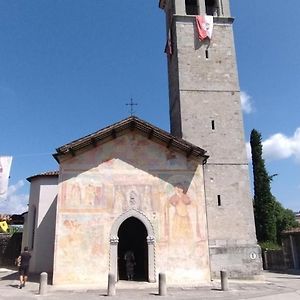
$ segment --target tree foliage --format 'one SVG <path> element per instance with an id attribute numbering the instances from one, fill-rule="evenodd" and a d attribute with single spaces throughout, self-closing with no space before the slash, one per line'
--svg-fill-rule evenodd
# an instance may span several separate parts
<path id="1" fill-rule="evenodd" d="M 254 128 L 251 133 L 250 140 L 251 149 L 252 155 L 253 175 L 254 185 L 254 210 L 257 238 L 259 242 L 266 242 L 264 241 L 276 242 L 277 240 L 276 224 L 275 209 L 275 205 L 270 185 L 271 179 L 265 167 L 265 163 L 262 157 L 262 151 L 261 134 L 257 131 Z"/>
<path id="2" fill-rule="evenodd" d="M 263 150 L 261 140 L 261 134 L 254 129 L 251 131 L 250 141 L 252 156 L 254 187 L 254 210 L 257 238 L 259 242 L 268 242 L 281 244 L 281 231 L 286 230 L 299 226 L 295 219 L 293 211 L 284 208 L 271 193 L 271 182 L 277 174 L 269 175 L 266 169 L 264 160 L 262 156 Z"/>
<path id="3" fill-rule="evenodd" d="M 282 231 L 291 229 L 299 226 L 298 222 L 296 221 L 294 213 L 292 210 L 284 208 L 279 201 L 278 202 L 274 196 L 275 212 L 276 221 L 277 239 L 277 243 L 281 244 L 281 233 Z"/>

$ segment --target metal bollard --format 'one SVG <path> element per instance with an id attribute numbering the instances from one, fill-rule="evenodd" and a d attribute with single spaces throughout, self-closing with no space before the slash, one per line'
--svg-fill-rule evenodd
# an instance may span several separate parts
<path id="1" fill-rule="evenodd" d="M 228 278 L 227 273 L 224 269 L 223 271 L 220 271 L 221 283 L 221 290 L 224 291 L 228 291 Z"/>
<path id="2" fill-rule="evenodd" d="M 115 275 L 110 273 L 108 275 L 108 290 L 107 295 L 110 296 L 115 296 L 116 294 L 115 281 L 116 283 L 115 279 Z"/>
<path id="3" fill-rule="evenodd" d="M 162 273 L 161 273 L 159 273 L 159 296 L 166 296 L 167 294 L 166 276 L 166 274 Z"/>
<path id="4" fill-rule="evenodd" d="M 48 276 L 49 275 L 45 272 L 43 272 L 40 274 L 40 278 L 39 293 L 41 295 L 45 295 L 47 292 Z"/>

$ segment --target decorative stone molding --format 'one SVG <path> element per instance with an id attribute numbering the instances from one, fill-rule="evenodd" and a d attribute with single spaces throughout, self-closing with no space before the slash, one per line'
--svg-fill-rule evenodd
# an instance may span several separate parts
<path id="1" fill-rule="evenodd" d="M 118 244 L 119 243 L 119 239 L 118 236 L 111 236 L 110 239 L 110 244 Z"/>
<path id="2" fill-rule="evenodd" d="M 141 211 L 134 208 L 130 208 L 130 209 L 122 213 L 115 221 L 112 227 L 110 236 L 117 236 L 120 225 L 127 219 L 131 217 L 134 217 L 140 220 L 145 226 L 147 230 L 148 236 L 155 236 L 154 229 L 154 228 L 149 218 Z"/>
<path id="3" fill-rule="evenodd" d="M 133 217 L 139 220 L 143 223 L 146 228 L 147 232 L 148 256 L 148 278 L 149 282 L 156 282 L 156 275 L 155 252 L 155 234 L 153 225 L 148 217 L 141 211 L 134 208 L 131 208 L 120 215 L 115 221 L 112 226 L 110 234 L 110 244 L 109 263 L 109 267 L 110 273 L 114 274 L 117 279 L 118 277 L 118 265 L 117 261 L 118 257 L 118 246 L 119 240 L 118 235 L 118 231 L 122 223 L 128 218 Z"/>
<path id="4" fill-rule="evenodd" d="M 155 237 L 153 236 L 147 236 L 147 243 L 150 244 L 154 244 L 155 242 Z"/>

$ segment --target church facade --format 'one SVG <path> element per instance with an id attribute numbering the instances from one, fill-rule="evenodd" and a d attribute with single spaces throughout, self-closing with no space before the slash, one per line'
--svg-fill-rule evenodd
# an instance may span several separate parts
<path id="1" fill-rule="evenodd" d="M 129 250 L 135 254 L 134 280 L 155 282 L 159 272 L 166 272 L 169 284 L 185 283 L 190 284 L 205 283 L 218 275 L 220 270 L 226 269 L 231 277 L 253 277 L 261 273 L 261 260 L 260 249 L 257 245 L 249 183 L 248 168 L 244 139 L 239 87 L 232 28 L 233 19 L 230 15 L 229 0 L 161 0 L 158 6 L 166 12 L 168 65 L 169 81 L 171 133 L 166 132 L 136 117 L 131 117 L 58 148 L 54 156 L 59 164 L 59 171 L 36 175 L 29 178 L 31 185 L 29 209 L 23 243 L 30 246 L 32 253 L 31 272 L 53 272 L 53 284 L 77 284 L 106 285 L 108 273 L 113 273 L 118 280 L 126 279 L 126 268 L 125 253 Z M 195 19 L 197 15 L 205 16 L 209 15 L 213 21 L 213 38 L 199 39 L 195 32 Z"/>

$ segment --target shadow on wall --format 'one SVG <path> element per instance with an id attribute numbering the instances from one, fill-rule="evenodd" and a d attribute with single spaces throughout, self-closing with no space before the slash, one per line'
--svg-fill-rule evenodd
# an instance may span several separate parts
<path id="1" fill-rule="evenodd" d="M 35 264 L 34 273 L 46 272 L 50 275 L 53 271 L 54 249 L 55 235 L 56 213 L 57 200 L 56 196 L 52 203 L 39 226 L 35 229 L 34 248 L 34 254 L 33 252 L 35 262 L 31 262 Z"/>
<path id="2" fill-rule="evenodd" d="M 62 172 L 61 183 L 68 180 L 78 178 L 79 174 L 87 173 L 96 166 L 102 166 L 108 170 L 118 168 L 117 161 L 121 162 L 124 166 L 126 164 L 134 169 L 144 172 L 162 180 L 163 182 L 168 183 L 175 188 L 179 183 L 184 191 L 188 191 L 197 170 L 198 166 L 202 164 L 201 160 L 189 157 L 185 153 L 171 149 L 152 141 L 142 134 L 129 131 L 115 139 L 98 146 L 103 148 L 101 152 L 96 148 L 90 149 L 80 156 L 80 154 L 68 160 L 64 166 L 65 170 L 72 169 L 65 176 Z M 113 173 L 115 177 L 118 177 L 116 181 L 122 181 L 122 174 L 124 180 L 129 178 L 130 172 L 124 175 L 123 173 L 118 174 Z M 80 194 L 81 187 L 77 184 L 71 188 L 71 194 Z M 74 197 L 77 202 L 81 204 L 81 199 L 76 199 L 80 196 Z M 100 182 L 102 179 L 94 177 L 95 181 Z M 123 137 L 127 135 L 130 136 L 128 140 Z M 98 174 L 92 173 L 93 177 Z M 140 181 L 137 178 L 136 182 Z M 91 180 L 90 176 L 88 179 Z"/>

